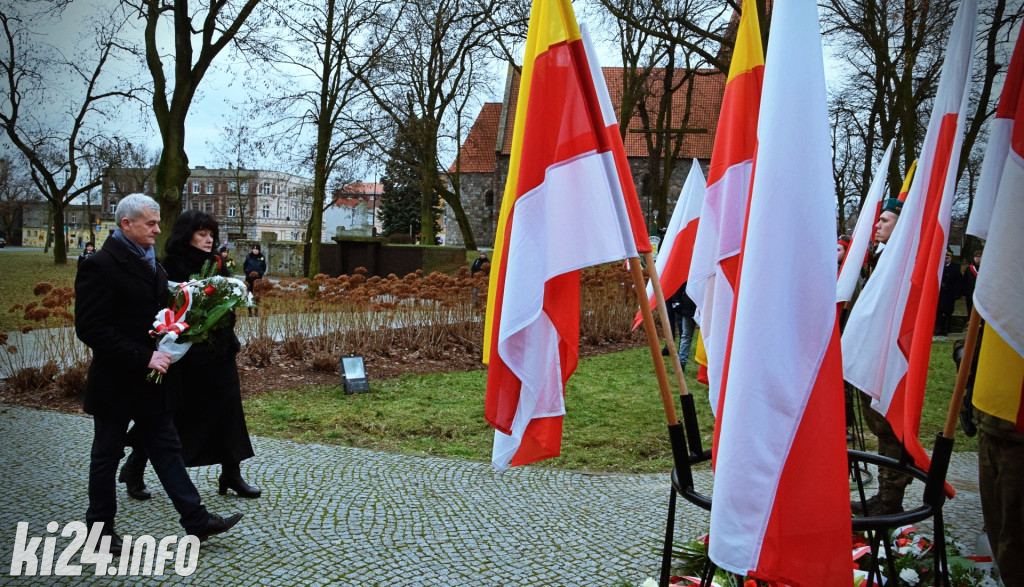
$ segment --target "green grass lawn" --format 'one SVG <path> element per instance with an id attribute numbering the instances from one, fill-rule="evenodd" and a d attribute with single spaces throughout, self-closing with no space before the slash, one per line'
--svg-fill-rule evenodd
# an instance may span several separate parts
<path id="1" fill-rule="evenodd" d="M 54 265 L 53 253 L 44 253 L 40 251 L 18 251 L 0 248 L 0 331 L 5 332 L 15 330 L 24 325 L 35 324 L 23 320 L 21 312 L 9 312 L 10 308 L 16 304 L 24 305 L 38 299 L 32 292 L 37 282 L 47 281 L 56 286 L 73 286 L 77 268 L 77 250 L 70 252 L 67 265 Z"/>
<path id="2" fill-rule="evenodd" d="M 483 419 L 486 371 L 410 376 L 384 381 L 371 381 L 371 394 L 346 396 L 337 388 L 317 387 L 270 393 L 245 401 L 250 433 L 309 442 L 318 442 L 489 461 L 493 432 Z M 562 457 L 543 462 L 541 466 L 605 472 L 663 472 L 672 467 L 664 416 L 648 350 L 641 348 L 582 359 L 567 389 Z M 56 286 L 73 284 L 77 264 L 72 257 L 66 266 L 54 266 L 52 255 L 36 251 L 0 251 L 0 329 L 7 331 L 22 326 L 21 314 L 8 313 L 10 306 L 37 300 L 31 291 L 38 281 L 49 281 Z M 951 359 L 952 342 L 934 342 L 920 433 L 922 444 L 929 450 L 944 424 L 955 379 L 954 365 Z M 687 383 L 695 396 L 705 447 L 709 446 L 712 427 L 706 387 L 694 381 L 692 360 Z M 967 438 L 958 431 L 954 450 L 977 450 L 976 439 Z"/>
<path id="3" fill-rule="evenodd" d="M 246 401 L 250 433 L 309 442 L 321 442 L 484 461 L 489 461 L 494 431 L 483 420 L 486 371 L 463 373 L 435 374 L 372 382 L 371 394 L 345 396 L 339 388 L 317 387 L 266 394 Z M 538 463 L 542 466 L 601 472 L 641 473 L 664 472 L 672 466 L 663 412 L 648 350 L 642 348 L 582 359 L 567 388 L 562 457 Z M 945 421 L 955 376 L 951 354 L 952 342 L 934 343 L 920 435 L 924 447 L 930 450 Z M 695 396 L 705 447 L 709 447 L 712 425 L 705 387 L 688 376 L 688 384 Z M 958 429 L 955 450 L 976 451 L 976 439 L 966 438 Z"/>

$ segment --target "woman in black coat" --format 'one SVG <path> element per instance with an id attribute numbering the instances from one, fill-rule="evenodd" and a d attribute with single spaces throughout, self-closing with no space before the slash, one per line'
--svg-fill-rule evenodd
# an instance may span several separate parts
<path id="1" fill-rule="evenodd" d="M 224 494 L 231 488 L 241 497 L 255 498 L 261 496 L 261 490 L 248 484 L 241 475 L 240 462 L 254 455 L 247 429 L 240 394 L 240 382 L 235 357 L 241 346 L 234 332 L 234 314 L 230 313 L 228 326 L 211 331 L 208 340 L 193 345 L 178 363 L 182 389 L 182 407 L 176 413 L 175 422 L 182 444 L 182 457 L 187 467 L 221 464 L 223 470 L 219 478 L 219 493 Z M 209 261 L 219 274 L 226 274 L 220 257 L 212 252 L 217 245 L 219 234 L 217 221 L 207 213 L 191 209 L 182 214 L 173 226 L 165 247 L 167 254 L 163 266 L 170 281 L 183 282 L 199 276 Z M 141 474 L 145 461 L 143 456 L 135 457 L 135 450 L 122 470 L 122 478 L 129 486 L 129 494 L 137 497 L 132 491 L 133 482 L 142 483 Z"/>

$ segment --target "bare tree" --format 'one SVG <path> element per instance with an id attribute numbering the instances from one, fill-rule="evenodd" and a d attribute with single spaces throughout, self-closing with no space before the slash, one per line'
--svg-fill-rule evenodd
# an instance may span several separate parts
<path id="1" fill-rule="evenodd" d="M 0 231 L 7 240 L 9 244 L 13 244 L 14 236 L 13 232 L 14 228 L 23 218 L 25 204 L 38 199 L 38 195 L 33 192 L 27 171 L 10 158 L 11 157 L 0 157 Z"/>
<path id="2" fill-rule="evenodd" d="M 225 197 L 229 212 L 222 222 L 228 235 L 246 235 L 250 216 L 255 213 L 255 192 L 248 187 L 259 177 L 254 170 L 266 152 L 267 144 L 258 129 L 251 123 L 253 113 L 237 111 L 220 129 L 218 142 L 208 143 L 217 166 L 227 169 L 227 192 Z"/>
<path id="3" fill-rule="evenodd" d="M 144 59 L 153 83 L 152 106 L 162 140 L 162 151 L 155 175 L 157 200 L 161 205 L 161 226 L 164 230 L 158 242 L 160 246 L 180 213 L 183 189 L 190 174 L 187 155 L 184 148 L 186 121 L 192 102 L 201 82 L 216 58 L 230 43 L 246 44 L 252 41 L 260 24 L 252 23 L 243 28 L 261 0 L 215 0 L 190 5 L 189 0 L 121 0 L 144 24 Z M 174 44 L 172 58 L 167 60 L 157 34 L 166 26 L 172 31 Z"/>
<path id="4" fill-rule="evenodd" d="M 101 176 L 82 173 L 84 154 L 94 147 L 100 134 L 89 125 L 96 119 L 109 114 L 107 108 L 134 96 L 137 90 L 105 79 L 108 61 L 121 47 L 114 41 L 125 19 L 117 10 L 98 25 L 91 39 L 92 46 L 81 50 L 74 57 L 64 57 L 58 50 L 35 37 L 30 28 L 29 18 L 9 8 L 0 8 L 0 16 L 5 42 L 0 58 L 0 71 L 6 82 L 0 93 L 0 123 L 7 138 L 28 161 L 32 183 L 51 207 L 54 235 L 64 235 L 66 206 L 77 196 L 87 193 L 101 183 Z M 55 238 L 54 263 L 67 263 L 67 245 L 64 238 Z M 66 100 L 55 100 L 57 82 Z"/>
<path id="5" fill-rule="evenodd" d="M 972 87 L 971 104 L 974 113 L 966 127 L 958 168 L 958 180 L 966 172 L 980 173 L 980 167 L 971 171 L 972 159 L 980 166 L 979 156 L 973 147 L 985 136 L 983 129 L 986 121 L 995 114 L 998 98 L 992 95 L 997 78 L 1005 75 L 1012 49 L 1012 34 L 1020 28 L 1020 23 L 1024 16 L 1024 2 L 1001 0 L 994 0 L 979 5 L 979 33 L 980 47 L 975 58 L 977 63 Z M 965 216 L 973 206 L 975 177 L 971 177 L 966 194 Z"/>
<path id="6" fill-rule="evenodd" d="M 641 195 L 655 214 L 655 223 L 666 224 L 669 217 L 668 203 L 672 174 L 688 134 L 711 130 L 690 127 L 692 99 L 701 76 L 720 75 L 728 69 L 738 16 L 737 8 L 721 2 L 698 0 L 666 0 L 652 3 L 639 0 L 601 0 L 601 4 L 616 18 L 623 68 L 623 94 L 620 109 L 620 129 L 625 137 L 626 128 L 635 113 L 645 127 L 633 132 L 644 132 L 648 155 L 646 178 Z"/>
<path id="7" fill-rule="evenodd" d="M 119 194 L 127 194 L 135 192 L 147 192 L 146 188 L 155 179 L 155 166 L 159 158 L 158 154 L 153 152 L 146 146 L 118 136 L 101 141 L 94 150 L 93 155 L 97 165 L 107 170 L 106 176 L 111 187 L 111 192 Z"/>
<path id="8" fill-rule="evenodd" d="M 354 112 L 365 107 L 364 89 L 351 72 L 362 73 L 384 54 L 370 54 L 362 63 L 354 63 L 350 54 L 375 27 L 390 26 L 381 17 L 382 0 L 300 0 L 273 6 L 283 30 L 280 44 L 265 56 L 288 84 L 280 84 L 267 103 L 284 128 L 283 135 L 289 139 L 285 144 L 301 146 L 301 162 L 312 170 L 311 214 L 305 237 L 310 246 L 308 275 L 311 279 L 320 272 L 320 250 L 323 228 L 323 212 L 332 202 L 327 196 L 327 188 L 334 173 L 342 167 L 351 168 L 353 161 L 363 158 L 371 142 L 365 128 L 354 121 Z M 311 133 L 314 137 L 311 143 L 308 138 Z"/>
<path id="9" fill-rule="evenodd" d="M 384 55 L 373 69 L 364 71 L 350 70 L 362 83 L 386 117 L 385 123 L 395 129 L 391 136 L 403 135 L 413 143 L 416 155 L 407 163 L 418 166 L 421 196 L 421 225 L 422 243 L 435 243 L 437 229 L 432 202 L 439 193 L 444 195 L 455 216 L 467 248 L 473 249 L 477 246 L 458 193 L 446 189 L 441 181 L 438 139 L 447 134 L 443 129 L 446 124 L 456 123 L 454 113 L 462 96 L 476 88 L 483 78 L 478 75 L 479 63 L 499 47 L 495 40 L 499 33 L 505 35 L 510 27 L 522 25 L 522 11 L 497 0 L 413 0 L 400 6 L 390 5 L 384 17 L 395 25 L 376 33 L 368 55 Z M 387 151 L 390 145 L 381 143 L 381 151 Z"/>

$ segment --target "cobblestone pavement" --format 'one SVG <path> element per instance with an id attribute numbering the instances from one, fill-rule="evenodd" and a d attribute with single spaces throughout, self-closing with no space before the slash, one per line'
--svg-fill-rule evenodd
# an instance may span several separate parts
<path id="1" fill-rule="evenodd" d="M 242 464 L 246 478 L 264 490 L 264 498 L 249 500 L 216 495 L 217 466 L 189 469 L 210 511 L 223 515 L 239 511 L 246 514 L 237 527 L 202 544 L 196 571 L 186 578 L 175 575 L 172 564 L 162 577 L 96 577 L 87 565 L 80 577 L 9 577 L 17 522 L 29 522 L 29 536 L 47 536 L 47 522 L 66 523 L 84 518 L 88 454 L 92 432 L 90 418 L 0 405 L 0 584 L 37 585 L 193 584 L 202 585 L 376 585 L 439 586 L 495 583 L 509 586 L 636 585 L 658 572 L 669 488 L 668 475 L 598 475 L 529 467 L 495 473 L 490 464 L 258 438 L 253 439 L 257 456 Z M 128 499 L 120 483 L 117 528 L 120 534 L 163 536 L 183 534 L 173 510 L 151 468 L 145 478 L 155 497 L 145 503 Z M 980 526 L 975 455 L 956 453 L 949 477 L 960 493 L 945 510 L 955 536 L 972 545 Z M 681 501 L 676 526 L 677 540 L 700 536 L 708 527 L 707 513 Z M 710 472 L 697 472 L 698 488 L 710 485 Z M 57 555 L 70 540 L 57 538 Z"/>

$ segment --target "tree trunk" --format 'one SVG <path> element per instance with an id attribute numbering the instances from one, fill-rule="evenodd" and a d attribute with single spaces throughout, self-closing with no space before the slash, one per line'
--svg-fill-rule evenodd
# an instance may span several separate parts
<path id="1" fill-rule="evenodd" d="M 464 247 L 468 250 L 476 250 L 477 248 L 470 224 L 462 205 L 460 196 L 449 192 L 447 201 L 454 214 L 460 229 L 464 243 Z"/>
<path id="2" fill-rule="evenodd" d="M 156 200 L 161 208 L 160 213 L 161 219 L 160 223 L 161 233 L 157 237 L 158 257 L 162 253 L 163 245 L 170 233 L 171 228 L 181 213 L 182 203 L 182 194 L 190 174 L 187 155 L 184 150 L 185 128 L 168 124 L 163 127 L 168 130 L 164 133 L 163 141 L 164 147 L 155 173 L 156 191 Z"/>
<path id="3" fill-rule="evenodd" d="M 52 221 L 53 227 L 54 249 L 54 261 L 55 265 L 63 265 L 67 264 L 67 243 L 64 234 L 65 223 L 64 216 L 64 207 L 63 202 L 53 206 L 53 216 Z M 58 199 L 58 203 L 64 201 Z"/>

